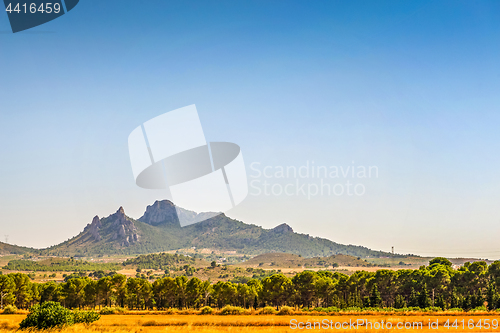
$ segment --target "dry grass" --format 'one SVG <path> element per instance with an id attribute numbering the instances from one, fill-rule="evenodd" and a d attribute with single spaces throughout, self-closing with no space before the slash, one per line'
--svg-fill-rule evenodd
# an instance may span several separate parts
<path id="1" fill-rule="evenodd" d="M 252 316 L 247 315 L 243 316 L 191 315 L 169 315 L 135 314 L 133 315 L 112 315 L 104 316 L 97 322 L 89 326 L 77 325 L 61 330 L 55 330 L 55 332 L 76 332 L 80 333 L 93 332 L 111 332 L 115 333 L 128 332 L 201 332 L 209 333 L 220 332 L 250 333 L 307 331 L 320 332 L 362 332 L 369 333 L 390 332 L 386 329 L 366 329 L 362 327 L 357 330 L 348 329 L 310 330 L 299 330 L 290 328 L 290 322 L 293 318 L 303 323 L 310 322 L 320 322 L 324 320 L 341 323 L 351 320 L 355 321 L 361 318 L 373 322 L 391 322 L 395 327 L 398 322 L 407 323 L 419 322 L 423 324 L 423 329 L 407 329 L 401 330 L 408 333 L 421 332 L 489 332 L 500 331 L 500 328 L 487 330 L 483 328 L 465 329 L 448 329 L 442 326 L 448 319 L 453 320 L 472 319 L 476 322 L 486 319 L 496 319 L 500 321 L 500 316 L 484 316 L 480 315 L 474 316 L 469 315 L 461 316 L 424 316 L 420 315 L 404 316 L 363 315 L 335 316 L 282 316 L 268 315 Z M 13 332 L 17 330 L 19 322 L 26 316 L 23 315 L 0 315 L 0 332 Z M 427 327 L 429 320 L 434 321 L 438 320 L 440 326 L 438 330 L 432 330 Z"/>

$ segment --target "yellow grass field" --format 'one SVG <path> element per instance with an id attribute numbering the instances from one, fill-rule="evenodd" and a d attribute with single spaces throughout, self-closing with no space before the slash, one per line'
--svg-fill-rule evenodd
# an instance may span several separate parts
<path id="1" fill-rule="evenodd" d="M 365 332 L 369 333 L 397 331 L 412 333 L 417 332 L 500 332 L 500 323 L 495 329 L 491 325 L 494 320 L 500 322 L 500 316 L 484 315 L 473 316 L 467 315 L 433 316 L 411 315 L 396 316 L 364 315 L 318 316 L 303 315 L 293 316 L 259 315 L 237 315 L 231 316 L 209 315 L 176 315 L 131 314 L 127 315 L 103 315 L 99 321 L 87 326 L 80 324 L 56 332 L 189 332 L 204 332 L 208 333 L 217 332 L 259 333 L 270 332 Z M 18 330 L 18 324 L 26 315 L 0 315 L 0 332 L 14 332 Z M 451 328 L 444 327 L 448 319 Z M 371 322 L 371 328 L 366 326 L 365 321 Z M 454 320 L 458 320 L 456 327 L 452 327 Z M 433 328 L 429 328 L 429 322 L 434 324 Z M 490 328 L 485 328 L 486 323 L 490 323 Z M 355 325 L 357 320 L 360 324 L 357 328 Z M 392 329 L 387 328 L 390 322 Z M 354 326 L 348 325 L 350 320 Z M 316 321 L 316 329 L 312 327 Z M 436 321 L 439 326 L 435 328 Z M 399 323 L 400 329 L 396 329 Z M 300 323 L 302 329 L 298 328 Z"/>

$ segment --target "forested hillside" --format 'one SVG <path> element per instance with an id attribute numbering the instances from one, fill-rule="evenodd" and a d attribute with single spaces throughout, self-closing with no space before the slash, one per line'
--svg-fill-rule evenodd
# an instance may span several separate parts
<path id="1" fill-rule="evenodd" d="M 14 271 L 33 271 L 50 272 L 71 271 L 76 272 L 85 271 L 112 270 L 116 270 L 120 268 L 119 264 L 111 263 L 93 263 L 85 261 L 76 260 L 72 258 L 68 259 L 62 258 L 52 258 L 39 261 L 27 260 L 22 259 L 20 260 L 10 260 L 7 265 L 2 268 L 4 269 Z"/>
<path id="2" fill-rule="evenodd" d="M 194 265 L 197 261 L 200 262 L 203 260 L 182 255 L 163 253 L 156 254 L 142 255 L 135 258 L 128 259 L 121 264 L 124 266 L 130 265 L 138 268 L 139 269 L 156 269 L 163 270 L 174 266 L 185 265 Z"/>

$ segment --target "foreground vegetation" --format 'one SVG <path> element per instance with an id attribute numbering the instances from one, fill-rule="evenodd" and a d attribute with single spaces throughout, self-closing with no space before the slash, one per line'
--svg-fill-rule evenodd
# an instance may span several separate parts
<path id="1" fill-rule="evenodd" d="M 63 307 L 57 302 L 45 302 L 40 305 L 37 304 L 30 308 L 29 313 L 26 318 L 23 319 L 19 325 L 20 329 L 35 328 L 40 329 L 61 328 L 80 323 L 90 324 L 96 321 L 100 318 L 100 315 L 93 311 L 81 311 L 77 310 L 73 311 Z"/>

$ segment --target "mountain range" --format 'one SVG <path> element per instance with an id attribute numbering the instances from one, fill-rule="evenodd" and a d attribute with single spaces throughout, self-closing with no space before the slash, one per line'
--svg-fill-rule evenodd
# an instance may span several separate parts
<path id="1" fill-rule="evenodd" d="M 134 255 L 176 250 L 189 248 L 206 249 L 218 251 L 234 251 L 238 253 L 254 255 L 271 252 L 285 252 L 310 257 L 343 254 L 359 257 L 374 257 L 389 256 L 389 253 L 371 250 L 365 247 L 352 245 L 342 245 L 326 239 L 297 233 L 287 224 L 281 224 L 272 229 L 267 229 L 232 219 L 223 214 L 208 219 L 201 222 L 181 227 L 177 214 L 183 214 L 183 219 L 200 220 L 200 214 L 175 207 L 171 201 L 163 200 L 147 207 L 143 216 L 135 220 L 126 215 L 124 210 L 121 206 L 115 213 L 103 218 L 96 217 L 76 236 L 60 244 L 36 251 L 39 255 L 74 256 L 88 256 L 118 254 L 127 255 Z"/>

